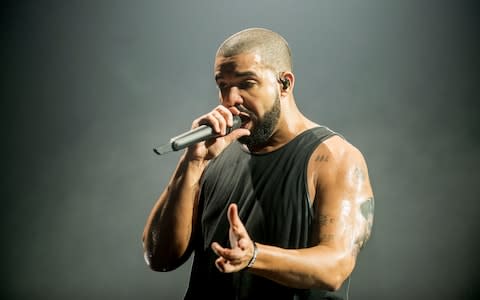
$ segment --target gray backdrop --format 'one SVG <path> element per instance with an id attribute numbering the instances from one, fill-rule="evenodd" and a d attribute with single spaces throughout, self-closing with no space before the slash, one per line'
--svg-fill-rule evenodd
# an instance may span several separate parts
<path id="1" fill-rule="evenodd" d="M 221 41 L 234 32 L 253 26 L 268 27 L 284 35 L 293 50 L 297 102 L 308 117 L 341 133 L 363 152 L 368 163 L 376 198 L 376 215 L 372 239 L 360 256 L 351 284 L 350 299 L 474 299 L 480 295 L 476 289 L 479 260 L 477 250 L 479 167 L 479 37 L 478 6 L 472 1 L 388 1 L 384 0 L 342 1 L 325 0 L 309 1 L 29 1 L 3 2 L 1 12 L 2 186 L 1 299 L 182 299 L 188 280 L 190 263 L 170 273 L 157 273 L 149 270 L 142 259 L 141 235 L 147 215 L 167 181 L 180 153 L 159 157 L 152 152 L 153 147 L 188 129 L 192 120 L 218 103 L 212 72 L 214 52 Z"/>

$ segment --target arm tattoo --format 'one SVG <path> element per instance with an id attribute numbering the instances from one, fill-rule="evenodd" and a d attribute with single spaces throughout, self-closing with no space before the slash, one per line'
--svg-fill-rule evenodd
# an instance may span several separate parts
<path id="1" fill-rule="evenodd" d="M 318 218 L 318 223 L 322 226 L 329 225 L 327 224 L 331 224 L 336 220 L 332 217 L 327 215 L 320 215 Z"/>
<path id="2" fill-rule="evenodd" d="M 321 215 L 316 215 L 312 221 L 313 221 L 312 234 L 312 236 L 316 242 L 321 243 L 328 243 L 334 240 L 336 237 L 333 233 L 327 232 L 323 232 L 324 228 L 336 222 L 336 219 L 333 217 L 328 215 L 320 214 Z"/>
<path id="3" fill-rule="evenodd" d="M 334 240 L 335 236 L 334 234 L 321 234 L 320 237 L 320 242 L 330 242 Z"/>
<path id="4" fill-rule="evenodd" d="M 321 154 L 323 155 L 318 155 L 315 160 L 315 161 L 320 162 L 328 162 L 328 158 L 329 159 L 328 155 L 325 155 Z"/>
<path id="5" fill-rule="evenodd" d="M 362 214 L 367 221 L 370 221 L 370 219 L 373 219 L 374 207 L 374 199 L 375 198 L 371 197 L 369 198 L 361 204 L 361 210 Z"/>
<path id="6" fill-rule="evenodd" d="M 360 250 L 364 247 L 371 234 L 372 224 L 373 226 L 374 206 L 374 200 L 373 196 L 365 200 L 360 206 L 361 213 L 365 221 L 363 227 L 360 232 L 355 242 L 353 251 L 353 255 L 356 256 Z"/>
<path id="7" fill-rule="evenodd" d="M 353 171 L 353 178 L 352 178 L 354 182 L 362 184 L 365 180 L 365 174 L 363 170 L 359 167 L 357 165 Z"/>

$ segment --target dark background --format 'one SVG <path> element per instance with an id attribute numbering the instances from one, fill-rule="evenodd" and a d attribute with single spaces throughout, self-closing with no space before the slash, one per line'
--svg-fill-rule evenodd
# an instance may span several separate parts
<path id="1" fill-rule="evenodd" d="M 376 198 L 376 214 L 372 239 L 361 254 L 351 282 L 350 299 L 478 299 L 478 258 L 480 140 L 479 129 L 479 6 L 473 1 L 390 1 L 386 0 L 316 1 L 14 1 L 1 3 L 1 192 L 1 299 L 182 299 L 188 280 L 190 262 L 171 273 L 156 273 L 148 269 L 143 260 L 141 235 L 147 215 L 167 181 L 180 154 L 175 152 L 159 158 L 152 151 L 153 147 L 188 129 L 193 119 L 217 105 L 217 98 L 212 69 L 215 50 L 227 36 L 247 27 L 266 27 L 281 33 L 289 42 L 293 51 L 297 103 L 308 117 L 341 133 L 363 152 L 368 164 Z"/>

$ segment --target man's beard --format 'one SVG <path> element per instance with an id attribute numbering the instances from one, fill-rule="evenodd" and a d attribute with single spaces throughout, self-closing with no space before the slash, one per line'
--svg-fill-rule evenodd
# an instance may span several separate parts
<path id="1" fill-rule="evenodd" d="M 253 123 L 253 125 L 249 136 L 243 136 L 238 139 L 239 142 L 246 145 L 249 149 L 266 144 L 266 143 L 272 135 L 278 123 L 281 109 L 279 96 L 277 94 L 275 101 L 270 110 L 266 112 L 262 118 L 256 118 L 251 112 L 244 109 L 240 109 L 240 110 L 248 113 Z"/>

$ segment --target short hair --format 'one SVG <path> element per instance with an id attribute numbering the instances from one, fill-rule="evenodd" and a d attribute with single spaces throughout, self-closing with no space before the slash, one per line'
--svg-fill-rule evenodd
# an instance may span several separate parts
<path id="1" fill-rule="evenodd" d="M 219 47 L 216 54 L 216 57 L 220 56 L 229 57 L 243 53 L 256 52 L 260 54 L 262 58 L 262 63 L 266 66 L 270 68 L 275 72 L 292 71 L 292 62 L 291 51 L 286 40 L 279 34 L 268 29 L 262 28 L 248 28 L 234 34 L 227 38 Z"/>

